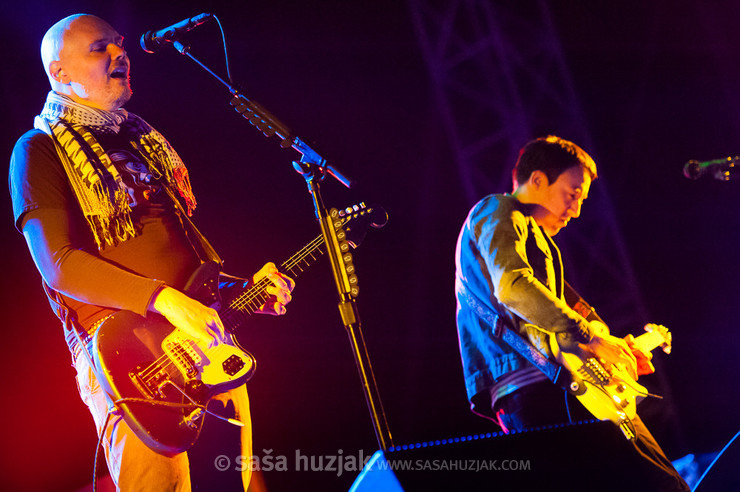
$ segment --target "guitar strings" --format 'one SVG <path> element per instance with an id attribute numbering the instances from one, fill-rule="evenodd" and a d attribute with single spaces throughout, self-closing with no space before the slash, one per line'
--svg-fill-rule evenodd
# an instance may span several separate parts
<path id="1" fill-rule="evenodd" d="M 229 306 L 220 313 L 222 317 L 230 316 L 235 311 L 243 311 L 246 306 L 251 309 L 250 314 L 257 310 L 264 302 L 267 298 L 266 289 L 272 282 L 264 276 L 250 289 L 230 302 Z M 309 257 L 315 258 L 314 254 L 319 257 L 325 253 L 320 248 L 323 244 L 323 237 L 319 236 L 292 257 L 285 261 L 281 266 L 282 270 L 292 273 L 292 270 L 303 262 Z M 253 302 L 258 300 L 259 303 Z M 235 314 L 242 314 L 238 312 Z"/>
<path id="2" fill-rule="evenodd" d="M 172 375 L 168 370 L 171 366 L 175 364 L 166 352 L 158 358 L 138 374 L 143 380 L 146 379 L 144 382 L 147 386 L 151 383 L 153 378 L 159 373 L 164 370 L 171 379 Z M 179 350 L 182 354 L 186 353 L 184 349 L 179 347 L 174 350 Z"/>
<path id="3" fill-rule="evenodd" d="M 266 289 L 272 282 L 264 276 L 248 291 L 234 299 L 220 314 L 224 318 L 224 324 L 231 319 L 231 314 L 241 314 L 247 306 L 250 315 L 257 310 L 267 299 Z M 281 269 L 292 274 L 292 270 L 310 257 L 315 259 L 314 254 L 321 257 L 325 252 L 320 249 L 324 242 L 323 236 L 318 236 L 297 253 L 281 264 Z M 140 376 L 145 384 L 151 383 L 156 374 L 163 371 L 167 373 L 168 377 L 173 377 L 167 370 L 176 363 L 165 353 L 140 372 Z M 186 351 L 178 346 L 179 351 L 185 355 Z"/>
<path id="4" fill-rule="evenodd" d="M 234 310 L 239 311 L 235 314 L 241 314 L 245 306 L 251 309 L 250 315 L 263 304 L 266 299 L 265 290 L 269 285 L 269 281 L 263 277 L 254 287 L 232 301 L 229 306 L 220 313 L 223 317 L 234 314 Z M 321 234 L 281 265 L 282 269 L 289 272 L 310 256 L 313 257 L 315 251 L 319 256 L 326 253 L 320 249 L 324 242 L 324 238 Z M 348 223 L 352 218 L 348 217 L 340 221 L 342 226 Z M 251 304 L 256 300 L 262 301 L 258 304 Z"/>
<path id="5" fill-rule="evenodd" d="M 158 358 L 143 370 L 139 374 L 142 380 L 146 379 L 145 384 L 151 383 L 156 374 L 163 371 L 167 373 L 166 375 L 172 378 L 172 374 L 167 370 L 176 363 L 165 353 Z M 174 355 L 183 355 L 187 356 L 187 351 L 179 345 L 172 352 L 178 352 Z"/>
<path id="6" fill-rule="evenodd" d="M 238 309 L 242 308 L 246 305 L 255 310 L 266 300 L 265 289 L 271 283 L 266 277 L 261 279 L 246 293 L 236 298 L 227 308 L 222 311 L 221 315 L 225 317 L 229 315 L 233 309 Z M 284 270 L 290 271 L 297 265 L 316 252 L 323 255 L 323 251 L 317 248 L 321 246 L 323 242 L 323 236 L 318 236 L 300 251 L 287 260 L 281 265 Z M 151 378 L 158 372 L 166 369 L 173 363 L 170 359 L 167 354 L 164 354 L 147 367 L 141 374 L 142 378 L 147 378 L 147 382 L 151 382 Z M 252 301 L 261 297 L 262 302 L 258 305 L 251 305 Z M 165 360 L 168 364 L 162 364 Z"/>

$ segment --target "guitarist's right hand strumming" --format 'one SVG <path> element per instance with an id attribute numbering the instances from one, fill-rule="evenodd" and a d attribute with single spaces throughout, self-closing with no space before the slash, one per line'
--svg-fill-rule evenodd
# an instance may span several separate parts
<path id="1" fill-rule="evenodd" d="M 584 406 L 598 419 L 611 421 L 618 425 L 628 439 L 635 439 L 635 433 L 630 420 L 636 416 L 636 404 L 644 397 L 653 395 L 636 381 L 637 375 L 650 373 L 655 371 L 649 361 L 651 357 L 650 352 L 660 345 L 666 353 L 670 352 L 672 338 L 669 331 L 661 325 L 649 324 L 645 326 L 646 333 L 636 338 L 629 335 L 623 339 L 610 336 L 605 325 L 592 326 L 593 340 L 586 344 L 578 344 L 576 348 L 559 346 L 556 337 L 552 337 L 550 346 L 557 361 L 566 368 L 572 377 L 569 388 Z"/>
<path id="2" fill-rule="evenodd" d="M 148 310 L 162 315 L 174 326 L 192 337 L 205 342 L 212 348 L 220 342 L 226 341 L 226 333 L 222 322 L 216 310 L 211 308 L 171 287 L 165 286 L 157 293 Z"/>
<path id="3" fill-rule="evenodd" d="M 605 364 L 622 364 L 633 379 L 637 379 L 637 362 L 635 356 L 625 340 L 608 334 L 596 334 L 588 344 L 581 344 L 582 348 L 586 351 L 590 353 Z"/>
<path id="4" fill-rule="evenodd" d="M 211 348 L 228 340 L 228 335 L 217 311 L 171 287 L 165 286 L 156 294 L 148 310 L 162 315 L 174 326 L 192 337 L 207 343 Z M 278 271 L 274 263 L 267 263 L 252 279 L 253 284 L 262 278 L 268 278 L 271 284 L 267 286 L 265 290 L 270 296 L 265 304 L 256 311 L 279 315 L 285 314 L 285 307 L 291 300 L 291 293 L 296 283 L 289 277 Z"/>
<path id="5" fill-rule="evenodd" d="M 560 348 L 567 352 L 573 353 L 584 360 L 588 357 L 594 357 L 606 365 L 619 364 L 623 366 L 633 379 L 637 379 L 637 362 L 635 356 L 626 341 L 611 335 L 608 327 L 602 322 L 598 320 L 592 320 L 590 323 L 590 329 L 593 336 L 592 340 L 588 343 L 578 343 L 577 346 L 568 348 L 566 344 Z"/>

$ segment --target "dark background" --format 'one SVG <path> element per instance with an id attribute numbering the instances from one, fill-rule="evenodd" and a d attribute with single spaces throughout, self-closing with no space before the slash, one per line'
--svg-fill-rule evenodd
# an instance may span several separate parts
<path id="1" fill-rule="evenodd" d="M 86 11 L 103 17 L 127 38 L 135 95 L 127 108 L 148 120 L 168 137 L 189 166 L 199 204 L 195 221 L 220 252 L 230 273 L 248 276 L 268 260 L 282 261 L 319 233 L 305 184 L 290 164 L 297 154 L 262 136 L 229 107 L 229 93 L 201 69 L 169 47 L 151 56 L 137 48 L 139 34 L 209 10 L 222 19 L 230 50 L 234 79 L 305 141 L 359 183 L 350 191 L 331 180 L 322 184 L 326 205 L 340 207 L 361 201 L 384 205 L 391 219 L 384 229 L 370 232 L 355 256 L 361 290 L 358 303 L 368 346 L 396 445 L 498 430 L 468 411 L 460 368 L 454 319 L 453 275 L 455 237 L 472 201 L 465 193 L 411 20 L 410 7 L 402 1 L 242 2 L 181 2 L 168 6 L 143 1 L 54 3 L 31 0 L 21 3 L 3 2 L 6 21 L 2 34 L 2 155 L 9 156 L 16 139 L 31 126 L 48 90 L 37 50 L 45 30 L 65 15 Z M 656 355 L 663 378 L 645 377 L 646 385 L 670 391 L 670 401 L 650 405 L 644 416 L 671 458 L 718 451 L 737 430 L 739 336 L 735 330 L 740 272 L 738 182 L 688 181 L 681 174 L 683 163 L 740 153 L 738 80 L 740 65 L 734 29 L 740 20 L 740 7 L 731 3 L 656 2 L 553 2 L 550 9 L 593 148 L 588 148 L 602 174 L 591 193 L 610 197 L 619 231 L 633 267 L 648 319 L 667 325 L 675 336 L 672 356 Z M 337 312 L 337 297 L 325 259 L 299 279 L 288 314 L 284 318 L 255 317 L 239 338 L 258 359 L 258 371 L 250 383 L 256 455 L 286 456 L 290 471 L 265 473 L 268 490 L 347 490 L 357 472 L 294 472 L 296 452 L 306 456 L 369 456 L 377 447 L 348 341 Z M 7 268 L 2 281 L 4 319 L 0 480 L 5 490 L 77 490 L 90 482 L 95 439 L 92 422 L 77 393 L 60 326 L 47 307 L 38 276 L 21 237 L 13 227 L 8 193 L 2 235 Z M 217 473 L 211 463 L 219 453 L 235 458 L 238 450 L 219 445 L 219 434 L 234 436 L 215 423 L 192 459 L 195 476 L 206 478 L 199 490 L 228 489 L 234 474 Z M 217 26 L 212 22 L 189 35 L 193 53 L 223 74 Z M 597 282 L 579 287 L 588 299 L 609 296 L 608 285 Z M 503 159 L 488 163 L 493 170 L 510 169 L 513 162 Z M 606 321 L 621 314 L 599 309 Z M 484 193 L 507 191 L 508 185 Z"/>

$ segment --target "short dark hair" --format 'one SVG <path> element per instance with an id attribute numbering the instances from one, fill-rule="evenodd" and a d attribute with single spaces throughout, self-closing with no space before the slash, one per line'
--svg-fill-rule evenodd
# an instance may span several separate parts
<path id="1" fill-rule="evenodd" d="M 580 164 L 591 176 L 592 181 L 597 178 L 596 166 L 593 160 L 585 151 L 575 144 L 569 141 L 553 135 L 538 138 L 527 143 L 520 151 L 514 170 L 515 183 L 520 184 L 526 182 L 534 171 L 539 170 L 544 172 L 551 185 L 565 170 Z"/>

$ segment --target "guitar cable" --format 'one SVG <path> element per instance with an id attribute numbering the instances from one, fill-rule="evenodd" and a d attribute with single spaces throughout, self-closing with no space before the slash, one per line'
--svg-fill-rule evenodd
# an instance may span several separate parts
<path id="1" fill-rule="evenodd" d="M 213 412 L 207 408 L 207 406 L 197 403 L 183 390 L 178 386 L 171 382 L 167 382 L 185 397 L 189 400 L 190 403 L 177 403 L 165 401 L 140 398 L 121 398 L 113 402 L 114 406 L 118 406 L 119 404 L 138 403 L 162 406 L 173 408 L 187 408 L 193 406 L 202 410 L 209 415 L 232 424 L 239 427 L 243 427 L 245 424 L 237 419 L 225 417 Z"/>
<path id="2" fill-rule="evenodd" d="M 106 419 L 101 429 L 97 443 L 96 449 L 94 455 L 94 461 L 92 481 L 92 492 L 96 492 L 97 484 L 97 473 L 99 453 L 107 427 L 110 423 L 110 419 L 113 414 L 109 408 L 106 414 Z M 158 401 L 149 400 L 138 398 L 123 398 L 115 401 L 111 401 L 112 405 L 117 408 L 122 403 L 136 402 L 175 407 L 186 407 L 190 405 Z M 80 334 L 76 329 L 72 329 L 79 345 L 80 351 L 85 358 L 91 371 L 96 367 L 87 345 L 84 343 Z M 187 398 L 197 407 L 202 407 L 201 405 L 197 405 L 190 397 Z"/>
<path id="3" fill-rule="evenodd" d="M 112 414 L 109 408 L 106 414 L 106 419 L 99 435 L 96 448 L 94 455 L 94 461 L 92 483 L 92 492 L 96 492 L 97 472 L 97 467 L 99 452 L 105 434 L 105 430 L 108 425 Z M 95 365 L 92 357 L 88 349 L 88 345 L 83 342 L 81 335 L 73 324 L 70 328 L 74 334 L 79 347 L 80 352 L 85 358 L 89 366 L 89 370 L 94 374 Z M 95 323 L 97 324 L 93 325 L 94 330 L 101 326 L 97 323 L 102 323 L 107 317 Z M 67 314 L 65 323 L 72 323 Z M 90 339 L 89 343 L 93 343 L 93 339 Z"/>
<path id="4" fill-rule="evenodd" d="M 207 409 L 207 406 L 201 405 L 194 402 L 190 396 L 178 386 L 169 382 L 174 387 L 184 396 L 192 403 L 203 410 L 208 414 L 239 427 L 244 427 L 244 423 L 236 419 L 232 418 L 228 418 L 217 414 Z"/>
<path id="5" fill-rule="evenodd" d="M 109 410 L 106 414 L 106 419 L 100 433 L 95 452 L 94 457 L 93 477 L 92 484 L 92 492 L 96 492 L 97 471 L 98 463 L 98 458 L 100 449 L 102 445 L 103 439 L 105 435 L 105 431 L 109 423 L 112 414 Z"/>
<path id="6" fill-rule="evenodd" d="M 568 399 L 569 392 L 566 390 L 564 390 L 564 399 L 566 412 L 568 420 L 568 421 L 571 425 L 573 422 L 572 417 L 570 411 Z"/>
<path id="7" fill-rule="evenodd" d="M 92 482 L 92 492 L 96 492 L 97 488 L 97 474 L 99 453 L 105 436 L 105 432 L 114 413 L 109 410 L 106 414 L 106 419 L 100 433 L 94 455 L 94 460 Z M 112 402 L 117 408 L 119 404 L 126 403 L 146 403 L 156 405 L 172 407 L 180 407 L 182 408 L 192 406 L 189 404 L 181 404 L 169 402 L 141 399 L 142 398 L 122 398 Z M 173 385 L 176 388 L 190 401 L 193 406 L 203 409 L 205 412 L 215 417 L 233 424 L 242 428 L 245 424 L 238 420 L 224 417 L 210 411 L 202 405 L 198 404 L 178 387 Z"/>
<path id="8" fill-rule="evenodd" d="M 131 403 L 144 403 L 154 405 L 169 407 L 184 408 L 194 406 L 217 418 L 225 421 L 242 428 L 245 424 L 237 419 L 224 417 L 209 410 L 203 405 L 197 403 L 183 390 L 173 383 L 169 382 L 169 384 L 179 391 L 183 396 L 189 400 L 189 404 L 139 398 L 121 398 L 112 402 L 112 405 L 117 408 L 122 404 Z M 105 436 L 105 432 L 110 422 L 113 412 L 109 409 L 106 414 L 106 419 L 101 429 L 94 454 L 94 458 L 92 480 L 92 492 L 96 492 L 97 488 L 97 474 L 99 453 Z M 83 344 L 80 334 L 75 330 L 75 334 L 82 353 L 87 360 L 91 370 L 95 367 L 93 360 L 85 344 Z"/>
<path id="9" fill-rule="evenodd" d="M 663 399 L 664 398 L 660 395 L 651 393 L 648 391 L 642 391 L 633 386 L 630 382 L 620 378 L 619 380 L 623 383 L 628 386 L 634 391 L 640 395 L 644 397 L 651 397 L 659 399 Z"/>

